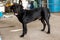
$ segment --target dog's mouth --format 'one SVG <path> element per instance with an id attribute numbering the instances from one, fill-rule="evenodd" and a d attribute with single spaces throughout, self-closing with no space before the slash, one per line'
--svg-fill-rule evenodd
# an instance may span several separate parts
<path id="1" fill-rule="evenodd" d="M 16 15 L 18 15 L 18 13 L 13 13 Z"/>

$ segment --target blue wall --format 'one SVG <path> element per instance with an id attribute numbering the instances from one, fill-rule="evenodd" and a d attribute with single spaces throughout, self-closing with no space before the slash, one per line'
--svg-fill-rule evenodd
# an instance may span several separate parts
<path id="1" fill-rule="evenodd" d="M 48 4 L 49 2 L 48 6 L 50 10 L 50 12 L 60 12 L 60 0 L 48 0 Z"/>

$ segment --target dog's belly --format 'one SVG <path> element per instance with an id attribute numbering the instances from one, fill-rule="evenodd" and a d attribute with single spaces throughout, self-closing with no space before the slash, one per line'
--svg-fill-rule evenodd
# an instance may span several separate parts
<path id="1" fill-rule="evenodd" d="M 36 20 L 42 18 L 40 17 L 27 17 L 22 20 L 26 23 L 29 23 Z"/>

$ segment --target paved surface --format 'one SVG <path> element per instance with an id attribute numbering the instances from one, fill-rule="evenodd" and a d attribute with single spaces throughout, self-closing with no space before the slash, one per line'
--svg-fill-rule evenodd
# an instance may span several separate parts
<path id="1" fill-rule="evenodd" d="M 47 26 L 46 29 L 44 32 L 40 31 L 42 28 L 42 23 L 38 20 L 35 21 L 28 24 L 27 23 L 28 29 L 28 31 L 27 36 L 26 34 L 24 38 L 20 38 L 19 35 L 21 35 L 22 31 L 22 24 L 20 23 L 19 22 L 15 16 L 13 14 L 12 17 L 8 18 L 4 18 L 0 20 L 0 35 L 2 36 L 2 40 L 60 40 L 60 16 L 53 14 L 52 13 L 50 20 L 51 30 L 51 34 L 46 34 L 47 30 Z"/>

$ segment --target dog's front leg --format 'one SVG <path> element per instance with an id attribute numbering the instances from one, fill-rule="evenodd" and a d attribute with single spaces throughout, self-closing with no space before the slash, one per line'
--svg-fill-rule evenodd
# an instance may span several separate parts
<path id="1" fill-rule="evenodd" d="M 23 32 L 21 36 L 19 37 L 24 37 L 25 34 L 27 34 L 27 27 L 26 23 L 22 23 L 23 28 Z"/>

